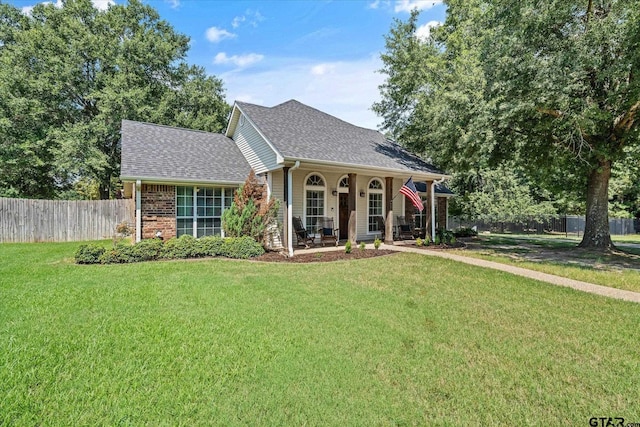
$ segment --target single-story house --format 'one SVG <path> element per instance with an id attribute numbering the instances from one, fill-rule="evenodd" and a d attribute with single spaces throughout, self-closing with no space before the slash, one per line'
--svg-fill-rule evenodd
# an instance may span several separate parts
<path id="1" fill-rule="evenodd" d="M 122 122 L 122 149 L 121 178 L 125 185 L 125 197 L 134 197 L 136 202 L 136 239 L 150 238 L 160 234 L 165 238 L 189 234 L 199 237 L 205 235 L 223 235 L 221 220 L 222 212 L 231 205 L 234 191 L 244 182 L 251 169 L 265 182 L 268 194 L 280 200 L 279 231 L 281 245 L 291 253 L 296 242 L 291 219 L 300 216 L 307 229 L 314 230 L 321 217 L 332 217 L 339 232 L 339 238 L 355 241 L 372 240 L 382 234 L 376 216 L 395 220 L 396 216 L 415 217 L 415 222 L 433 233 L 438 227 L 446 227 L 448 198 L 452 195 L 441 183 L 448 175 L 406 150 L 377 131 L 356 126 L 294 100 L 271 107 L 266 107 L 243 102 L 235 102 L 224 135 L 126 120 Z M 410 176 L 414 180 L 426 208 L 421 213 L 398 191 Z"/>

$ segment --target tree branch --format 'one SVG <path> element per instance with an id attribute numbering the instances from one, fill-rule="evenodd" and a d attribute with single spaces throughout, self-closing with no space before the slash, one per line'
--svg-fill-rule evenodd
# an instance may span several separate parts
<path id="1" fill-rule="evenodd" d="M 629 131 L 635 122 L 635 118 L 637 113 L 640 108 L 640 101 L 638 101 L 626 112 L 618 117 L 614 120 L 613 129 L 613 134 L 617 136 Z"/>

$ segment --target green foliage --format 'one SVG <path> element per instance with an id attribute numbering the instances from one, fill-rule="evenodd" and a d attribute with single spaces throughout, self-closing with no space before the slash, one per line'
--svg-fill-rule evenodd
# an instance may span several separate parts
<path id="1" fill-rule="evenodd" d="M 115 4 L 103 11 L 97 9 L 87 0 L 67 0 L 59 7 L 49 3 L 39 3 L 28 16 L 9 4 L 0 4 L 0 195 L 23 197 L 94 197 L 107 198 L 114 193 L 120 169 L 120 124 L 122 119 L 140 120 L 169 125 L 177 125 L 216 132 L 224 128 L 229 107 L 225 102 L 222 83 L 219 79 L 207 76 L 203 68 L 188 66 L 185 61 L 189 45 L 189 38 L 177 32 L 151 7 L 138 0 L 132 0 L 125 4 Z"/>
<path id="2" fill-rule="evenodd" d="M 352 252 L 352 245 L 350 240 L 347 240 L 346 244 L 345 242 L 345 253 L 349 254 L 350 253 Z"/>
<path id="3" fill-rule="evenodd" d="M 100 257 L 102 256 L 106 249 L 102 246 L 95 244 L 83 244 L 78 247 L 75 253 L 74 257 L 77 264 L 95 264 L 100 262 Z"/>
<path id="4" fill-rule="evenodd" d="M 374 247 L 377 251 L 378 250 L 382 242 L 381 241 L 379 238 L 376 238 L 374 241 Z"/>
<path id="5" fill-rule="evenodd" d="M 422 239 L 418 237 L 415 242 L 416 246 L 421 247 L 425 244 L 424 243 Z"/>
<path id="6" fill-rule="evenodd" d="M 467 217 L 486 221 L 509 222 L 524 222 L 528 220 L 539 220 L 557 213 L 550 201 L 536 200 L 532 195 L 532 191 L 524 179 L 518 177 L 512 167 L 503 165 L 496 169 L 483 171 L 479 178 L 474 190 L 463 194 L 456 202 L 460 207 Z"/>
<path id="7" fill-rule="evenodd" d="M 633 150 L 640 143 L 640 82 L 637 78 L 640 51 L 637 47 L 640 0 L 617 0 L 602 2 L 572 0 L 554 3 L 554 7 L 541 8 L 536 0 L 448 0 L 447 19 L 426 41 L 416 37 L 418 12 L 414 12 L 406 22 L 396 21 L 386 39 L 386 51 L 382 56 L 386 81 L 381 87 L 382 100 L 372 107 L 384 120 L 383 126 L 403 144 L 419 154 L 427 155 L 436 165 L 457 173 L 485 170 L 512 160 L 522 167 L 533 182 L 558 196 L 564 210 L 586 202 L 587 226 L 582 244 L 602 248 L 609 246 L 606 190 L 612 164 L 631 158 Z"/>
<path id="8" fill-rule="evenodd" d="M 360 251 L 364 251 L 366 247 L 366 246 L 365 242 L 361 242 L 358 247 Z"/>
<path id="9" fill-rule="evenodd" d="M 243 237 L 231 238 L 225 238 L 223 243 L 221 246 L 221 251 L 220 255 L 230 258 L 239 259 L 246 259 L 262 255 L 264 252 L 263 246 L 255 241 L 254 239 L 249 236 L 241 236 Z"/>
<path id="10" fill-rule="evenodd" d="M 478 235 L 477 231 L 469 227 L 461 227 L 453 231 L 454 236 L 457 237 L 473 237 Z"/>
<path id="11" fill-rule="evenodd" d="M 252 237 L 255 241 L 266 245 L 267 239 L 266 231 L 267 225 L 276 220 L 279 207 L 279 203 L 275 198 L 267 199 L 265 186 L 258 181 L 252 169 L 244 184 L 235 192 L 233 205 L 223 213 L 222 219 L 223 227 L 227 236 L 234 237 L 238 237 L 247 236 Z"/>
<path id="12" fill-rule="evenodd" d="M 197 257 L 199 252 L 196 238 L 191 235 L 184 234 L 178 238 L 171 238 L 164 243 L 161 254 L 161 258 L 176 259 Z"/>
<path id="13" fill-rule="evenodd" d="M 455 243 L 456 239 L 454 233 L 450 230 L 448 230 L 444 228 L 439 228 L 436 232 L 435 244 L 437 245 L 441 244 L 450 245 Z"/>
<path id="14" fill-rule="evenodd" d="M 77 264 L 99 264 L 130 263 L 163 259 L 178 259 L 219 256 L 238 259 L 247 259 L 264 254 L 264 248 L 250 237 L 228 238 L 223 238 L 216 236 L 209 236 L 197 239 L 189 235 L 184 235 L 179 238 L 172 238 L 164 243 L 159 239 L 146 239 L 132 245 L 125 240 L 121 240 L 110 249 L 94 244 L 81 245 L 76 252 L 75 259 Z"/>

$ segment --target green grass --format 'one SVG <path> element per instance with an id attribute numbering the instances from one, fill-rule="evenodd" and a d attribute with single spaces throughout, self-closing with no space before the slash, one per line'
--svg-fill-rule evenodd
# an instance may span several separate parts
<path id="1" fill-rule="evenodd" d="M 597 268 L 581 265 L 569 264 L 565 262 L 559 262 L 551 260 L 540 262 L 526 261 L 520 258 L 514 259 L 513 253 L 523 253 L 516 251 L 510 253 L 512 254 L 490 252 L 484 251 L 478 252 L 466 250 L 464 251 L 450 251 L 459 255 L 488 260 L 564 277 L 589 283 L 621 289 L 640 292 L 640 270 L 632 269 L 606 268 L 606 261 L 596 259 L 597 262 L 603 262 L 605 268 L 601 267 Z"/>
<path id="2" fill-rule="evenodd" d="M 361 261 L 299 265 L 217 260 L 180 261 L 101 266 L 80 266 L 70 263 L 76 244 L 0 244 L 0 425 L 418 425 L 447 424 L 586 425 L 591 416 L 622 416 L 629 422 L 640 421 L 640 358 L 637 335 L 640 325 L 640 309 L 636 304 L 599 297 L 506 274 L 415 254 L 401 254 Z"/>
<path id="3" fill-rule="evenodd" d="M 530 269 L 595 284 L 633 291 L 640 292 L 640 261 L 637 256 L 640 252 L 639 248 L 621 248 L 625 251 L 604 254 L 599 252 L 585 251 L 576 248 L 576 242 L 546 238 L 519 236 L 495 235 L 481 235 L 479 239 L 479 245 L 474 243 L 468 247 L 473 250 L 455 251 L 460 255 L 489 260 Z M 550 250 L 546 255 L 540 255 L 541 250 Z"/>

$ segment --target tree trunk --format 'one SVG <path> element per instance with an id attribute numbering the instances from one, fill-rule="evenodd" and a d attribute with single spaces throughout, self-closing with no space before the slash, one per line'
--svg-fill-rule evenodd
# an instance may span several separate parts
<path id="1" fill-rule="evenodd" d="M 584 235 L 579 247 L 606 251 L 614 248 L 610 236 L 608 212 L 608 187 L 611 174 L 611 161 L 607 160 L 603 160 L 599 162 L 599 167 L 589 172 L 587 188 L 586 221 Z"/>

